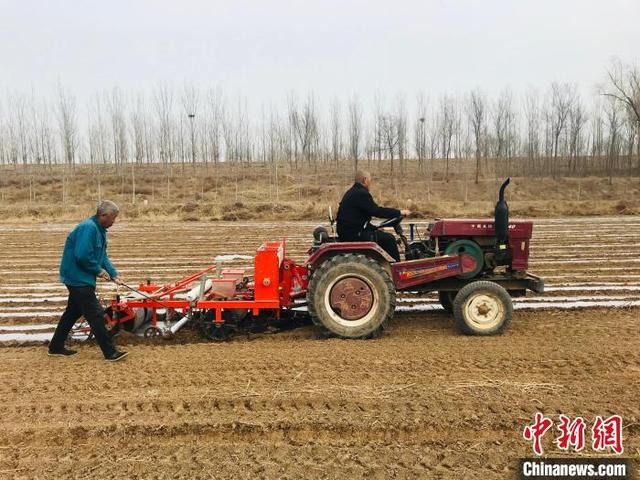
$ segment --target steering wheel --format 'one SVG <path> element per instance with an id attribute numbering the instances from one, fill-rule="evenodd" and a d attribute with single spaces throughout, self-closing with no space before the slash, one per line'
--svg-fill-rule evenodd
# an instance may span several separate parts
<path id="1" fill-rule="evenodd" d="M 369 224 L 374 228 L 379 229 L 387 227 L 392 227 L 397 235 L 398 235 L 405 249 L 405 252 L 409 252 L 410 248 L 406 237 L 403 232 L 402 226 L 400 224 L 404 217 L 402 215 L 384 221 L 377 226 Z"/>
<path id="2" fill-rule="evenodd" d="M 372 226 L 378 229 L 383 228 L 389 227 L 393 227 L 394 228 L 400 224 L 404 217 L 402 216 L 398 216 L 384 221 L 378 225 L 377 226 L 373 225 Z"/>

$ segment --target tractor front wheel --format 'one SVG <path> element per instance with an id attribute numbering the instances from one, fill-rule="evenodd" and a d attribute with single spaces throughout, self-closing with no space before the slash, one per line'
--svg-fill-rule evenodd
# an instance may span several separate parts
<path id="1" fill-rule="evenodd" d="M 462 332 L 469 335 L 479 335 L 483 336 L 501 334 L 508 326 L 511 320 L 513 309 L 512 300 L 508 292 L 501 286 L 491 281 L 475 281 L 464 286 L 455 297 L 453 304 L 453 314 L 457 328 Z"/>
<path id="2" fill-rule="evenodd" d="M 376 261 L 363 255 L 353 254 L 342 254 L 325 261 L 313 275 L 310 282 L 307 296 L 309 313 L 315 325 L 319 327 L 325 335 L 353 339 L 363 339 L 377 337 L 394 315 L 395 308 L 395 287 L 388 272 Z"/>

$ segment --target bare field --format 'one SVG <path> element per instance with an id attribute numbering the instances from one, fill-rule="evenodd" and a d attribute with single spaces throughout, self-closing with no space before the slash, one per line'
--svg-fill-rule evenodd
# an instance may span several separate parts
<path id="1" fill-rule="evenodd" d="M 0 225 L 0 340 L 7 342 L 0 350 L 0 394 L 4 402 L 0 415 L 0 478 L 477 478 L 513 478 L 517 458 L 532 455 L 531 446 L 522 439 L 522 430 L 538 410 L 555 419 L 559 413 L 592 421 L 596 415 L 620 414 L 623 418 L 625 456 L 640 459 L 639 419 L 640 355 L 637 348 L 640 295 L 640 217 L 541 219 L 534 227 L 531 271 L 547 278 L 548 294 L 518 300 L 511 328 L 501 337 L 484 338 L 459 336 L 433 296 L 403 294 L 395 320 L 380 339 L 369 341 L 321 340 L 312 326 L 275 334 L 239 337 L 225 344 L 206 343 L 185 330 L 171 343 L 147 344 L 121 337 L 131 354 L 122 364 L 106 364 L 95 346 L 80 346 L 80 354 L 72 359 L 50 358 L 32 335 L 49 335 L 66 301 L 55 276 L 63 241 L 71 225 Z M 252 254 L 261 241 L 286 235 L 290 256 L 301 260 L 310 242 L 312 223 L 248 223 L 215 223 L 118 224 L 111 230 L 110 255 L 126 281 L 173 279 L 211 263 L 216 254 Z M 562 455 L 547 434 L 544 444 L 548 454 Z M 27 345 L 15 346 L 17 333 L 29 340 Z"/>

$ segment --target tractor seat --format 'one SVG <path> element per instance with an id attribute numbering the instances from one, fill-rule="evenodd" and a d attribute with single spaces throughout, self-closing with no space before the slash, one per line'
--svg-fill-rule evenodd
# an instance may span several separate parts
<path id="1" fill-rule="evenodd" d="M 337 235 L 331 235 L 328 231 L 326 227 L 322 226 L 316 226 L 313 231 L 313 236 L 314 240 L 311 249 L 313 251 L 318 248 L 325 243 L 334 243 L 338 241 Z"/>
<path id="2" fill-rule="evenodd" d="M 330 236 L 328 230 L 323 226 L 316 226 L 313 231 L 313 236 L 314 240 L 313 247 L 317 247 L 326 242 L 329 241 Z"/>

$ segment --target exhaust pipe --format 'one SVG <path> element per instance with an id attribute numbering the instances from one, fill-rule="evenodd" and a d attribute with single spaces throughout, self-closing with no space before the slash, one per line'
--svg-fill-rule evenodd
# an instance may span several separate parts
<path id="1" fill-rule="evenodd" d="M 511 253 L 508 242 L 508 234 L 509 212 L 508 205 L 504 197 L 506 188 L 510 182 L 510 178 L 507 178 L 502 184 L 499 191 L 499 198 L 494 211 L 494 225 L 496 238 L 494 248 L 494 257 L 496 265 L 505 265 L 511 263 Z"/>

